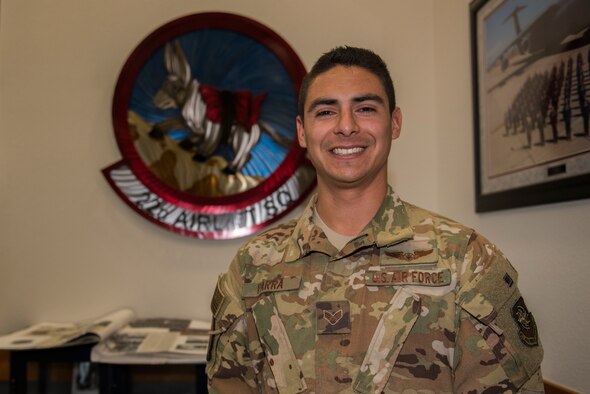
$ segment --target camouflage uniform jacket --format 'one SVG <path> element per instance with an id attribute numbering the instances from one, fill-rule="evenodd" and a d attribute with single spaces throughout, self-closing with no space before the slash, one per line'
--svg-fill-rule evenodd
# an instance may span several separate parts
<path id="1" fill-rule="evenodd" d="M 314 196 L 300 218 L 269 230 L 247 242 L 238 252 L 227 273 L 220 277 L 212 303 L 214 325 L 210 341 L 207 371 L 211 393 L 426 393 L 435 392 L 458 393 L 543 392 L 540 365 L 543 352 L 538 340 L 535 323 L 517 288 L 517 272 L 495 246 L 471 229 L 402 201 L 390 188 L 381 208 L 363 231 L 340 251 L 330 244 L 322 230 L 313 223 Z"/>

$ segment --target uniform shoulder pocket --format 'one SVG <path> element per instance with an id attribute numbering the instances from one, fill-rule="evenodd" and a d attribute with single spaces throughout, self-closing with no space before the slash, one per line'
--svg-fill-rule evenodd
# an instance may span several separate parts
<path id="1" fill-rule="evenodd" d="M 256 328 L 259 337 L 275 381 L 276 387 L 280 393 L 293 394 L 305 392 L 307 388 L 300 366 L 296 358 L 286 329 L 277 308 L 274 295 L 272 294 L 260 298 L 252 305 L 252 313 L 256 324 Z"/>
<path id="2" fill-rule="evenodd" d="M 211 309 L 213 318 L 211 330 L 209 334 L 209 341 L 207 355 L 207 374 L 211 377 L 220 367 L 221 355 L 226 351 L 231 352 L 231 343 L 242 340 L 241 335 L 239 330 L 232 330 L 238 322 L 242 319 L 244 312 L 240 301 L 231 289 L 231 282 L 232 278 L 230 274 L 224 274 L 219 277 L 211 303 Z"/>
<path id="3" fill-rule="evenodd" d="M 539 338 L 535 321 L 517 287 L 517 273 L 508 261 L 503 256 L 498 255 L 490 266 L 473 282 L 462 287 L 457 296 L 457 304 L 470 315 L 482 324 L 478 326 L 478 330 L 496 356 L 506 374 L 516 387 L 520 387 L 532 377 L 539 369 L 543 356 L 543 351 Z"/>

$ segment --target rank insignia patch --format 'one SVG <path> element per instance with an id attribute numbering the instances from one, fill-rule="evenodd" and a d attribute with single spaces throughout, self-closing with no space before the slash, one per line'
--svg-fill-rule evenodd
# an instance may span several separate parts
<path id="1" fill-rule="evenodd" d="M 531 347 L 538 346 L 539 344 L 538 334 L 536 324 L 532 314 L 528 310 L 522 297 L 520 297 L 513 306 L 511 312 L 513 318 L 519 328 L 519 335 L 522 342 L 526 345 Z"/>
<path id="2" fill-rule="evenodd" d="M 350 309 L 349 302 L 345 300 L 339 301 L 321 301 L 316 303 L 316 308 L 317 330 L 318 335 L 329 334 L 346 334 L 350 333 Z"/>

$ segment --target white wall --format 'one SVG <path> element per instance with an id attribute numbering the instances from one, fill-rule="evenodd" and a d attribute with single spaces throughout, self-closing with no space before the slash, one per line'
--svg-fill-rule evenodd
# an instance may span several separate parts
<path id="1" fill-rule="evenodd" d="M 586 201 L 478 215 L 474 214 L 471 98 L 469 66 L 468 0 L 373 0 L 365 2 L 346 0 L 301 0 L 297 2 L 209 0 L 43 0 L 31 1 L 2 0 L 0 7 L 0 334 L 43 320 L 69 321 L 92 317 L 123 306 L 133 307 L 140 315 L 208 318 L 211 293 L 218 273 L 223 272 L 241 241 L 201 241 L 169 233 L 136 215 L 112 192 L 99 171 L 120 158 L 110 121 L 110 106 L 117 75 L 130 52 L 145 36 L 159 26 L 178 17 L 201 11 L 226 11 L 244 15 L 264 23 L 287 40 L 309 68 L 320 53 L 342 43 L 368 47 L 381 54 L 390 65 L 404 117 L 402 137 L 394 144 L 391 160 L 391 180 L 403 198 L 466 222 L 498 243 L 521 273 L 521 288 L 538 321 L 547 353 L 544 368 L 546 378 L 588 392 L 590 385 L 581 372 L 588 351 L 589 307 L 582 266 L 589 251 L 582 225 L 590 220 L 590 203 Z"/>

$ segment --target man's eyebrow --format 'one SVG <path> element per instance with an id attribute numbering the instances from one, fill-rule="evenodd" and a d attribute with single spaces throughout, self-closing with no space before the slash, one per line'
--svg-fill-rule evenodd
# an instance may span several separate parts
<path id="1" fill-rule="evenodd" d="M 368 94 L 352 98 L 354 102 L 359 103 L 366 101 L 374 101 L 379 103 L 382 104 L 384 103 L 384 99 L 380 96 L 375 94 Z"/>
<path id="2" fill-rule="evenodd" d="M 316 108 L 319 106 L 324 105 L 333 105 L 337 103 L 337 99 L 325 98 L 318 98 L 311 102 L 311 103 L 306 112 L 311 112 Z"/>

